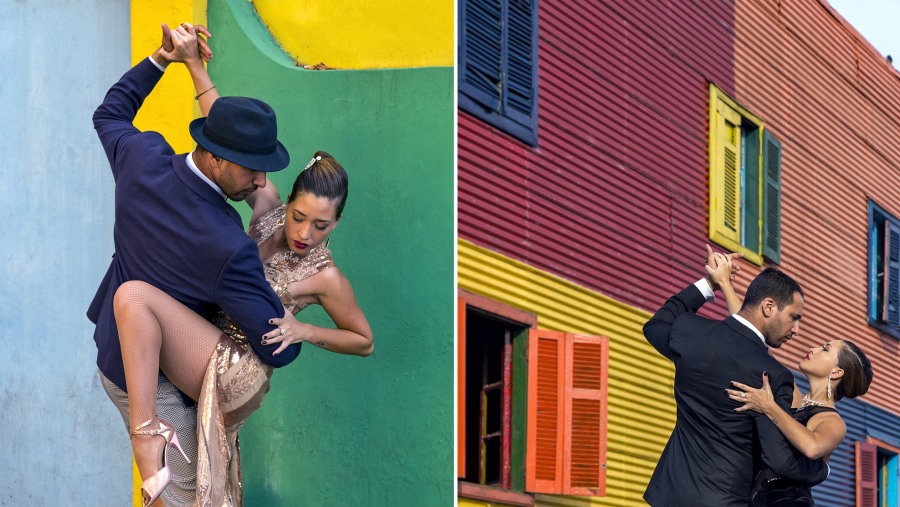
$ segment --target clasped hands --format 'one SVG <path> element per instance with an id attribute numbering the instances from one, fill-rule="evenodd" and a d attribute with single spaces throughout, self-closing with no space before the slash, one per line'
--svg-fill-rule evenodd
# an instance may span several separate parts
<path id="1" fill-rule="evenodd" d="M 211 34 L 204 25 L 194 25 L 186 22 L 173 29 L 162 23 L 162 41 L 159 51 L 160 57 L 169 62 L 176 62 L 187 63 L 194 60 L 210 61 L 213 55 L 206 39 L 211 38 Z"/>
<path id="2" fill-rule="evenodd" d="M 744 256 L 741 252 L 727 254 L 714 252 L 708 244 L 706 246 L 707 252 L 705 261 L 706 279 L 713 291 L 719 290 L 725 285 L 732 282 L 742 267 L 732 261 Z"/>

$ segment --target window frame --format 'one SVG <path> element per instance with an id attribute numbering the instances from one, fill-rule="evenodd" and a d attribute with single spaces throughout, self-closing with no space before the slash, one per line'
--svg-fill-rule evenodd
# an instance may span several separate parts
<path id="1" fill-rule="evenodd" d="M 874 484 L 876 507 L 880 507 L 883 505 L 897 505 L 900 498 L 900 478 L 897 471 L 900 466 L 900 448 L 889 444 L 877 438 L 867 435 L 866 442 L 856 442 L 857 454 L 857 505 L 862 505 L 862 501 L 861 494 L 864 484 L 861 480 L 861 467 L 859 449 L 868 447 L 874 454 L 874 471 L 876 475 L 885 475 L 881 469 L 878 458 L 880 456 L 891 455 L 891 464 L 890 465 L 893 469 L 893 482 L 889 483 L 888 497 L 885 503 L 881 503 L 881 498 L 878 497 L 878 492 L 883 489 L 878 484 L 878 478 L 876 477 Z"/>
<path id="2" fill-rule="evenodd" d="M 780 263 L 781 178 L 782 144 L 766 127 L 762 119 L 747 110 L 714 84 L 710 82 L 709 125 L 709 240 L 733 252 L 743 252 L 745 260 L 761 266 L 765 258 L 774 263 Z M 734 142 L 740 152 L 731 158 L 727 156 L 728 148 L 724 142 L 728 122 L 739 128 L 740 140 Z M 740 163 L 732 185 L 740 185 L 733 193 L 729 193 L 727 173 L 727 159 Z M 735 228 L 729 229 L 727 224 L 730 214 L 734 215 Z M 747 180 L 748 176 L 758 178 L 757 185 L 751 185 Z M 770 217 L 777 217 L 778 223 L 770 223 Z M 736 204 L 729 201 L 728 196 L 733 194 Z M 773 170 L 777 177 L 770 175 Z"/>
<path id="3" fill-rule="evenodd" d="M 461 451 L 458 455 L 457 477 L 459 497 L 517 505 L 533 505 L 534 493 L 598 497 L 606 495 L 606 470 L 608 427 L 609 338 L 539 329 L 535 315 L 458 288 L 458 364 L 458 417 L 457 438 Z M 518 327 L 513 344 L 513 389 L 506 409 L 511 411 L 509 434 L 513 441 L 507 449 L 512 478 L 510 489 L 491 486 L 466 481 L 465 454 L 468 440 L 474 438 L 468 431 L 480 432 L 480 428 L 465 428 L 469 421 L 464 412 L 474 386 L 466 386 L 468 374 L 466 368 L 469 330 L 469 309 Z M 559 422 L 551 433 L 535 432 L 538 384 L 555 386 L 550 389 L 561 394 L 555 417 Z M 538 355 L 539 337 L 552 336 L 559 351 L 556 372 L 549 377 L 537 371 L 547 356 Z M 549 435 L 558 442 L 558 451 L 549 462 L 537 457 L 536 441 Z M 549 483 L 535 484 L 537 466 L 553 466 L 555 479 Z M 574 435 L 586 435 L 578 442 L 573 441 Z"/>
<path id="4" fill-rule="evenodd" d="M 867 224 L 867 282 L 868 286 L 867 319 L 869 325 L 877 330 L 894 338 L 900 339 L 900 320 L 893 324 L 883 315 L 884 295 L 888 290 L 887 279 L 881 287 L 877 279 L 880 268 L 888 279 L 888 268 L 884 268 L 888 262 L 884 259 L 885 229 L 883 224 L 888 223 L 900 232 L 900 219 L 887 211 L 882 207 L 870 199 L 867 204 L 868 219 Z M 900 293 L 898 293 L 894 303 L 900 312 Z M 894 270 L 900 284 L 900 265 Z M 881 262 L 879 262 L 879 254 L 881 254 Z"/>
<path id="5" fill-rule="evenodd" d="M 458 452 L 457 461 L 458 492 L 461 497 L 477 500 L 495 502 L 524 507 L 534 505 L 533 495 L 512 489 L 508 490 L 467 481 L 463 479 L 466 470 L 465 443 L 468 430 L 478 431 L 478 427 L 471 429 L 466 427 L 466 316 L 467 307 L 471 307 L 481 312 L 524 328 L 524 335 L 528 335 L 528 331 L 537 327 L 537 316 L 533 314 L 462 289 L 457 289 L 458 330 L 457 341 L 457 373 L 458 395 L 457 401 L 458 419 L 457 432 Z M 514 460 L 513 453 L 516 449 L 508 449 L 510 462 Z M 525 467 L 525 456 L 521 460 L 521 467 Z M 524 472 L 520 481 L 524 489 Z M 521 410 L 525 407 L 514 407 L 512 411 Z M 524 439 L 520 446 L 524 450 Z M 513 371 L 514 379 L 519 378 Z M 516 428 L 511 428 L 513 434 Z"/>
<path id="6" fill-rule="evenodd" d="M 538 30 L 539 0 L 497 0 L 500 5 L 499 41 L 495 41 L 499 46 L 499 52 L 495 55 L 487 45 L 477 46 L 478 36 L 468 37 L 469 29 L 477 33 L 478 26 L 474 20 L 470 25 L 466 7 L 480 0 L 460 0 L 458 6 L 458 107 L 515 138 L 533 147 L 538 145 L 538 63 L 539 45 Z M 470 49 L 485 58 L 496 57 L 499 61 L 500 71 L 498 77 L 500 82 L 496 95 L 467 79 L 469 66 L 479 68 L 477 64 L 467 58 Z M 530 19 L 521 16 L 511 22 L 509 17 L 517 15 L 510 10 L 510 2 L 531 2 Z M 530 50 L 517 46 L 511 41 L 516 35 L 511 35 L 509 28 L 514 23 L 518 29 L 512 31 L 518 33 L 529 24 L 530 32 L 519 38 L 529 40 Z M 511 94 L 530 93 L 530 110 L 526 111 L 511 104 Z M 488 35 L 481 31 L 482 37 Z"/>

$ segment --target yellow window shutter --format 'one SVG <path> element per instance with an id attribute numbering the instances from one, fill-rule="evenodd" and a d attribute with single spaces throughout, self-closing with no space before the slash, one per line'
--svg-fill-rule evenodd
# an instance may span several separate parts
<path id="1" fill-rule="evenodd" d="M 711 116 L 710 147 L 710 237 L 719 244 L 736 251 L 741 249 L 741 225 L 742 221 L 741 210 L 741 155 L 742 151 L 741 118 L 740 113 L 721 100 L 715 100 L 715 107 Z"/>

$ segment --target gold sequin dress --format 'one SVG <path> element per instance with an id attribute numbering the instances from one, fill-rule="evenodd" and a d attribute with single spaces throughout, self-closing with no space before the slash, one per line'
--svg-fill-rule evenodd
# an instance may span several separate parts
<path id="1" fill-rule="evenodd" d="M 272 368 L 262 363 L 247 341 L 245 334 L 222 312 L 212 322 L 224 331 L 207 367 L 198 404 L 197 424 L 198 430 L 197 497 L 195 505 L 201 507 L 242 506 L 242 492 L 238 432 L 250 414 L 261 406 L 262 399 L 268 390 Z M 266 278 L 286 308 L 295 314 L 309 305 L 295 300 L 289 295 L 289 287 L 294 282 L 302 280 L 334 265 L 330 250 L 323 244 L 312 249 L 308 255 L 302 258 L 288 250 L 277 253 L 263 263 Z M 249 236 L 260 244 L 284 226 L 286 206 L 282 205 L 250 224 Z"/>

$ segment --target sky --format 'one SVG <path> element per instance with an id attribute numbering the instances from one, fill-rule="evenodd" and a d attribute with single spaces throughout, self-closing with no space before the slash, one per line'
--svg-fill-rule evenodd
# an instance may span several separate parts
<path id="1" fill-rule="evenodd" d="M 837 11 L 873 46 L 883 55 L 892 55 L 894 68 L 900 68 L 900 25 L 900 0 L 826 0 Z"/>

